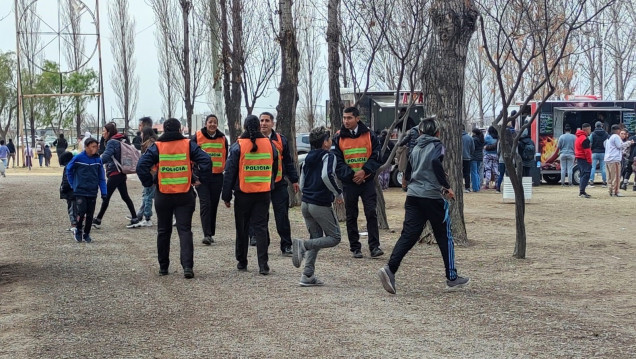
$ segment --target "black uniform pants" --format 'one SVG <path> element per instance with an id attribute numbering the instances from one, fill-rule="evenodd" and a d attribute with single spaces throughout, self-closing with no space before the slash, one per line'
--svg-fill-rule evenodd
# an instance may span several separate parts
<path id="1" fill-rule="evenodd" d="M 131 218 L 136 218 L 137 216 L 133 203 L 128 193 L 127 188 L 126 182 L 127 178 L 125 174 L 120 173 L 115 175 L 108 177 L 107 182 L 107 194 L 106 198 L 102 200 L 101 208 L 96 218 L 102 219 L 109 205 L 110 200 L 115 190 L 118 190 L 122 199 L 126 204 L 131 214 Z"/>
<path id="2" fill-rule="evenodd" d="M 346 215 L 346 219 L 347 233 L 350 244 L 350 251 L 361 250 L 361 245 L 359 241 L 359 232 L 357 222 L 359 212 L 358 207 L 358 201 L 361 197 L 367 224 L 369 250 L 372 250 L 380 246 L 376 207 L 377 205 L 377 196 L 373 180 L 368 180 L 360 185 L 352 184 L 344 184 L 343 187 Z"/>
<path id="3" fill-rule="evenodd" d="M 196 204 L 196 196 L 193 189 L 186 193 L 178 194 L 162 194 L 157 190 L 155 194 L 155 208 L 157 215 L 157 238 L 158 260 L 160 269 L 168 269 L 170 262 L 169 257 L 171 233 L 172 233 L 172 222 L 173 214 L 176 219 L 176 227 L 180 242 L 180 260 L 183 268 L 193 268 L 193 237 L 191 229 L 192 218 Z"/>
<path id="4" fill-rule="evenodd" d="M 285 248 L 291 248 L 291 228 L 289 218 L 289 195 L 287 182 L 283 179 L 275 184 L 274 188 L 271 192 L 271 201 L 273 209 L 277 232 L 281 240 L 280 245 L 281 252 L 284 252 Z M 254 237 L 254 231 L 250 226 L 249 233 L 250 237 Z M 269 229 L 267 232 L 267 243 L 270 244 L 270 240 Z"/>
<path id="5" fill-rule="evenodd" d="M 462 173 L 464 181 L 464 185 L 465 189 L 470 189 L 471 184 L 470 169 L 470 160 L 463 160 L 462 163 Z"/>
<path id="6" fill-rule="evenodd" d="M 77 220 L 76 225 L 77 230 L 81 233 L 88 234 L 90 233 L 93 220 L 93 217 L 96 205 L 96 197 L 77 196 L 76 194 L 75 199 L 75 212 Z M 82 223 L 86 220 L 85 224 Z M 82 231 L 82 226 L 84 227 Z"/>
<path id="7" fill-rule="evenodd" d="M 267 234 L 269 205 L 271 197 L 270 192 L 256 193 L 246 193 L 235 191 L 234 209 L 236 233 L 236 241 L 235 254 L 239 265 L 246 266 L 249 243 L 249 229 L 252 228 L 256 242 L 257 255 L 259 268 L 267 268 L 268 260 L 268 247 Z"/>
<path id="8" fill-rule="evenodd" d="M 212 176 L 212 180 L 206 182 L 202 182 L 196 189 L 199 197 L 200 209 L 200 217 L 204 236 L 214 236 L 215 234 L 217 213 L 220 197 L 222 190 L 223 178 L 223 174 L 216 174 Z"/>
<path id="9" fill-rule="evenodd" d="M 388 263 L 390 269 L 392 273 L 396 273 L 403 258 L 417 242 L 427 221 L 431 223 L 432 229 L 444 261 L 446 278 L 450 280 L 456 279 L 457 275 L 454 262 L 454 246 L 451 231 L 451 223 L 450 216 L 448 212 L 448 202 L 442 199 L 432 199 L 407 196 L 405 203 L 405 217 L 401 234 L 394 248 Z"/>

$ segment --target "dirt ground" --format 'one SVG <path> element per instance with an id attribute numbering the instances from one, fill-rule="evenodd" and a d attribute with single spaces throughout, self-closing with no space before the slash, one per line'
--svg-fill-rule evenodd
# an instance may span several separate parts
<path id="1" fill-rule="evenodd" d="M 405 259 L 397 277 L 397 295 L 386 294 L 375 273 L 386 262 L 402 227 L 404 194 L 397 188 L 386 192 L 391 230 L 381 232 L 382 246 L 387 253 L 380 259 L 371 259 L 365 246 L 363 260 L 351 259 L 346 236 L 338 247 L 320 252 L 315 273 L 325 282 L 325 287 L 301 288 L 297 284 L 302 271 L 293 267 L 290 258 L 279 256 L 277 234 L 270 248 L 271 276 L 258 275 L 254 248 L 250 248 L 249 272 L 236 271 L 232 210 L 220 207 L 216 243 L 209 247 L 202 245 L 198 206 L 193 223 L 195 238 L 195 279 L 185 280 L 178 262 L 178 242 L 173 232 L 171 275 L 160 278 L 156 259 L 155 228 L 125 229 L 125 206 L 115 193 L 101 230 L 93 230 L 94 244 L 75 243 L 67 229 L 65 203 L 58 196 L 61 168 L 35 169 L 30 172 L 10 169 L 6 178 L 0 178 L 0 358 L 140 358 L 211 357 L 296 358 L 301 357 L 432 358 L 636 358 L 636 288 L 630 284 L 636 272 L 636 247 L 635 234 L 636 192 L 627 192 L 627 198 L 610 198 L 600 186 L 588 190 L 593 199 L 579 199 L 575 188 L 545 185 L 534 189 L 533 200 L 527 207 L 528 251 L 525 261 L 511 258 L 514 245 L 514 205 L 505 203 L 492 191 L 468 194 L 464 202 L 471 245 L 456 248 L 458 273 L 472 277 L 471 286 L 460 292 L 445 292 L 442 261 L 436 246 L 417 245 Z M 308 235 L 297 207 L 290 210 L 293 237 Z M 141 185 L 131 177 L 128 185 L 137 205 L 140 200 Z"/>

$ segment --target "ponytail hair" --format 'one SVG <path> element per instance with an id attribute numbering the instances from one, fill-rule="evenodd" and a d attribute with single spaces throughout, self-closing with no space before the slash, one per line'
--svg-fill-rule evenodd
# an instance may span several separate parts
<path id="1" fill-rule="evenodd" d="M 250 152 L 256 152 L 258 149 L 256 142 L 257 137 L 260 132 L 260 120 L 254 115 L 248 115 L 244 121 L 244 128 L 248 135 L 253 145 Z"/>

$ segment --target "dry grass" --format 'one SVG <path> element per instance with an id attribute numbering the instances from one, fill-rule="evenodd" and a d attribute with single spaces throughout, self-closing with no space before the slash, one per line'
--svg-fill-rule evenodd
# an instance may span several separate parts
<path id="1" fill-rule="evenodd" d="M 58 199 L 60 169 L 35 169 L 29 173 L 11 170 L 7 178 L 0 178 L 3 218 L 0 225 L 0 358 L 130 357 L 151 358 L 196 357 L 244 357 L 267 358 L 289 357 L 536 358 L 632 358 L 636 356 L 636 290 L 630 284 L 634 274 L 636 193 L 629 192 L 627 198 L 609 198 L 599 186 L 590 190 L 593 200 L 578 199 L 576 190 L 547 185 L 535 189 L 535 202 L 527 206 L 528 259 L 513 260 L 514 234 L 513 204 L 505 204 L 492 192 L 466 195 L 466 219 L 472 245 L 455 249 L 459 272 L 472 278 L 472 286 L 461 292 L 445 293 L 442 261 L 436 246 L 418 245 L 408 254 L 397 276 L 397 296 L 386 293 L 375 276 L 398 238 L 403 216 L 403 194 L 398 188 L 386 192 L 391 231 L 381 231 L 382 246 L 387 254 L 380 260 L 367 258 L 358 261 L 349 257 L 346 233 L 340 246 L 320 252 L 316 273 L 327 285 L 319 288 L 301 288 L 296 285 L 302 271 L 293 267 L 289 258 L 279 256 L 277 238 L 270 247 L 270 265 L 274 273 L 266 277 L 258 275 L 254 250 L 250 249 L 249 272 L 240 274 L 235 268 L 232 211 L 220 207 L 217 243 L 210 247 L 203 247 L 197 211 L 194 221 L 196 278 L 185 281 L 178 263 L 178 242 L 173 235 L 171 276 L 157 276 L 155 228 L 125 230 L 125 207 L 116 193 L 103 222 L 103 229 L 93 231 L 94 244 L 76 244 L 66 230 L 65 203 Z M 290 213 L 293 236 L 307 236 L 297 207 Z M 138 181 L 128 180 L 136 204 L 141 190 Z"/>

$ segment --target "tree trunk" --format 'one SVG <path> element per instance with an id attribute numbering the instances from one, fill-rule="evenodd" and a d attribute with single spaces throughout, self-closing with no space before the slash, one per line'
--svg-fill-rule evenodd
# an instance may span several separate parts
<path id="1" fill-rule="evenodd" d="M 389 228 L 386 211 L 386 203 L 383 194 L 382 188 L 378 179 L 377 174 L 374 179 L 375 188 L 377 197 L 377 201 L 376 210 L 378 221 L 378 228 L 388 230 Z"/>
<path id="2" fill-rule="evenodd" d="M 279 0 L 279 17 L 280 31 L 278 39 L 281 47 L 281 79 L 278 90 L 279 92 L 279 102 L 277 106 L 277 131 L 281 133 L 287 137 L 289 149 L 295 166 L 298 167 L 297 162 L 295 136 L 296 131 L 295 127 L 296 111 L 298 99 L 298 74 L 300 69 L 299 60 L 299 53 L 297 48 L 296 33 L 293 21 L 292 10 L 292 0 Z M 291 206 L 299 204 L 298 196 L 290 196 Z"/>
<path id="3" fill-rule="evenodd" d="M 423 68 L 422 79 L 424 86 L 425 106 L 429 112 L 437 115 L 437 120 L 440 126 L 441 138 L 446 147 L 446 153 L 444 157 L 444 164 L 449 177 L 450 184 L 455 192 L 457 200 L 451 204 L 450 209 L 452 224 L 452 232 L 455 242 L 461 244 L 468 242 L 463 212 L 462 157 L 461 132 L 460 127 L 463 122 L 463 108 L 462 103 L 464 90 L 466 59 L 470 39 L 475 29 L 479 13 L 471 2 L 466 0 L 436 0 L 431 4 L 430 15 L 433 32 Z"/>
<path id="4" fill-rule="evenodd" d="M 502 149 L 505 166 L 508 174 L 514 174 L 509 176 L 515 195 L 515 203 L 516 235 L 515 246 L 513 254 L 514 257 L 522 259 L 526 257 L 526 241 L 525 218 L 525 196 L 522 181 L 522 162 L 520 156 L 517 156 L 516 148 L 517 146 L 512 136 L 506 135 L 506 128 L 498 132 L 503 134 L 499 136 L 501 142 L 500 147 Z M 517 167 L 516 168 L 513 160 L 516 156 Z"/>
<path id="5" fill-rule="evenodd" d="M 328 54 L 328 66 L 329 96 L 330 102 L 328 111 L 331 127 L 334 132 L 340 129 L 342 125 L 342 111 L 339 75 L 341 65 L 339 52 L 340 44 L 341 30 L 339 18 L 340 0 L 328 0 L 328 17 L 327 32 Z"/>
<path id="6" fill-rule="evenodd" d="M 186 113 L 187 125 L 189 133 L 192 134 L 192 121 L 193 107 L 191 89 L 191 74 L 190 61 L 189 16 L 192 5 L 191 0 L 181 0 L 183 28 L 183 55 L 182 59 L 183 63 L 184 93 L 184 102 Z"/>
<path id="7" fill-rule="evenodd" d="M 223 66 L 223 94 L 226 114 L 231 140 L 234 141 L 239 137 L 242 132 L 240 107 L 241 109 L 241 80 L 243 55 L 242 40 L 242 23 L 240 13 L 236 11 L 237 6 L 240 11 L 240 0 L 234 0 L 232 3 L 232 33 L 233 37 L 232 42 L 232 48 L 230 48 L 228 17 L 227 0 L 220 1 L 222 58 Z"/>

